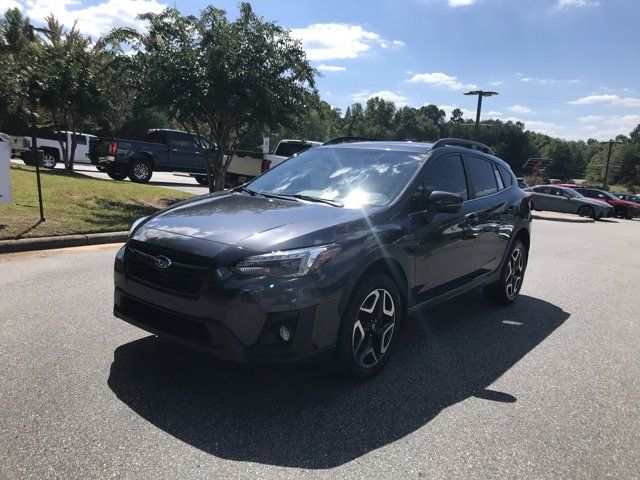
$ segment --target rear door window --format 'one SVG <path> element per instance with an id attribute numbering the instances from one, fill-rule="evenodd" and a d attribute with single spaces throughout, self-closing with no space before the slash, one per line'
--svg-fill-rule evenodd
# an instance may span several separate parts
<path id="1" fill-rule="evenodd" d="M 500 165 L 497 165 L 501 177 L 505 188 L 507 188 L 511 186 L 513 182 L 513 178 L 510 172 L 505 168 Z"/>
<path id="2" fill-rule="evenodd" d="M 483 197 L 498 192 L 498 186 L 492 162 L 473 156 L 466 156 L 466 160 L 467 170 L 477 198 Z"/>
<path id="3" fill-rule="evenodd" d="M 156 131 L 149 133 L 147 136 L 146 141 L 154 143 L 158 143 L 165 144 L 167 143 L 167 137 L 166 132 L 160 131 Z"/>
<path id="4" fill-rule="evenodd" d="M 182 148 L 191 149 L 195 149 L 195 139 L 192 134 L 185 132 L 171 132 L 170 139 L 171 145 Z"/>

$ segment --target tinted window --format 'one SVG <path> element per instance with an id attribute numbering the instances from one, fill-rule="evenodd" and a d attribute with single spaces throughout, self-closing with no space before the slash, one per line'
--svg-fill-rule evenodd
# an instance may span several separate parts
<path id="1" fill-rule="evenodd" d="M 435 163 L 428 167 L 424 179 L 424 188 L 427 196 L 434 191 L 442 191 L 456 194 L 468 200 L 468 193 L 465 175 L 461 157 L 456 155 L 437 158 Z"/>
<path id="2" fill-rule="evenodd" d="M 193 135 L 186 132 L 172 132 L 170 137 L 171 139 L 171 144 L 178 147 L 187 148 L 195 148 L 195 140 Z"/>
<path id="3" fill-rule="evenodd" d="M 503 183 L 507 189 L 513 182 L 513 178 L 510 172 L 505 168 L 499 165 L 498 164 L 498 169 L 502 178 Z"/>
<path id="4" fill-rule="evenodd" d="M 495 163 L 494 165 L 493 163 L 494 173 L 498 187 L 499 190 L 501 190 L 505 188 L 501 176 L 499 172 L 498 167 Z"/>
<path id="5" fill-rule="evenodd" d="M 279 156 L 290 157 L 297 153 L 307 149 L 310 145 L 302 143 L 280 143 L 277 148 L 274 154 Z"/>
<path id="6" fill-rule="evenodd" d="M 475 157 L 467 157 L 467 164 L 469 175 L 477 197 L 483 197 L 497 192 L 498 190 L 493 166 L 491 162 Z"/>
<path id="7" fill-rule="evenodd" d="M 87 144 L 87 140 L 85 136 L 83 135 L 75 135 L 77 145 L 85 145 Z"/>
<path id="8" fill-rule="evenodd" d="M 159 143 L 166 144 L 166 132 L 159 131 L 155 131 L 150 133 L 147 135 L 146 141 L 155 143 Z"/>

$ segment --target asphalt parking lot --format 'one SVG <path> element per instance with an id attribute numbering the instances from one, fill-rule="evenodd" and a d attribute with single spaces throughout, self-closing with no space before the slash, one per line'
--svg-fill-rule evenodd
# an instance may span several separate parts
<path id="1" fill-rule="evenodd" d="M 476 292 L 429 310 L 407 322 L 394 357 L 382 373 L 367 383 L 352 383 L 338 378 L 326 363 L 284 367 L 226 364 L 157 339 L 112 317 L 112 266 L 116 245 L 0 256 L 0 478 L 221 478 L 261 479 L 348 478 L 450 478 L 623 479 L 640 478 L 640 324 L 638 316 L 640 221 L 610 220 L 593 223 L 570 223 L 535 220 L 529 266 L 520 299 L 512 306 L 497 309 Z"/>

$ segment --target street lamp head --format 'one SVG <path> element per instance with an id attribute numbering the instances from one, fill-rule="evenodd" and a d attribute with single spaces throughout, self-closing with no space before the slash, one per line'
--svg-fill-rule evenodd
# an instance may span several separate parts
<path id="1" fill-rule="evenodd" d="M 475 96 L 476 95 L 486 97 L 496 95 L 498 95 L 498 92 L 490 91 L 475 90 L 473 91 L 469 91 L 463 94 L 466 95 L 471 95 Z"/>

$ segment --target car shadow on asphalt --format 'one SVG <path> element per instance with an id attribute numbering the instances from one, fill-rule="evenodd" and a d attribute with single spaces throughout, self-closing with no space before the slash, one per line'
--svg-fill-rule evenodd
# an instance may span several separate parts
<path id="1" fill-rule="evenodd" d="M 107 383 L 117 397 L 139 415 L 160 429 L 201 450 L 225 459 L 308 469 L 320 469 L 336 467 L 399 439 L 421 428 L 447 407 L 471 397 L 508 404 L 518 400 L 511 394 L 487 388 L 568 319 L 570 314 L 546 301 L 522 295 L 514 305 L 498 308 L 485 300 L 481 293 L 475 292 L 415 315 L 406 323 L 391 361 L 379 375 L 366 382 L 353 382 L 339 376 L 327 361 L 292 365 L 244 365 L 225 363 L 152 336 L 117 347 Z"/>

